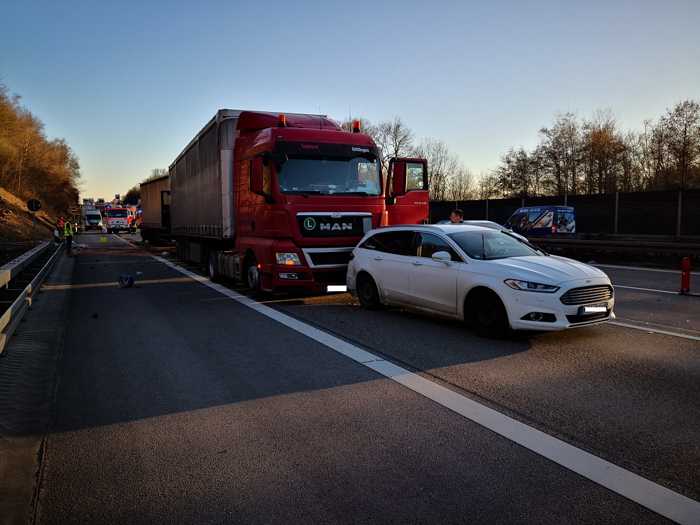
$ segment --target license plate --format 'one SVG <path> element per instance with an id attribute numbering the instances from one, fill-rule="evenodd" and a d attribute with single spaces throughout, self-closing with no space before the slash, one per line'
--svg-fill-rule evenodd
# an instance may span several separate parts
<path id="1" fill-rule="evenodd" d="M 604 313 L 607 312 L 607 305 L 592 305 L 588 306 L 584 306 L 582 309 L 584 314 L 600 313 Z"/>
<path id="2" fill-rule="evenodd" d="M 345 285 L 327 285 L 326 290 L 328 292 L 347 292 L 347 286 Z"/>

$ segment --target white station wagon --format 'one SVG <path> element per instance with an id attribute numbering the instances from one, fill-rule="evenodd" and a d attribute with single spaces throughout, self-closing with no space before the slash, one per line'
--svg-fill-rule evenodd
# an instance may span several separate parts
<path id="1" fill-rule="evenodd" d="M 353 251 L 347 274 L 348 290 L 358 297 L 362 306 L 371 309 L 384 305 L 406 306 L 464 320 L 484 336 L 503 336 L 509 329 L 542 330 L 558 330 L 604 322 L 613 318 L 614 291 L 608 276 L 596 268 L 567 258 L 549 255 L 523 240 L 507 232 L 471 225 L 416 225 L 381 228 L 368 232 Z"/>

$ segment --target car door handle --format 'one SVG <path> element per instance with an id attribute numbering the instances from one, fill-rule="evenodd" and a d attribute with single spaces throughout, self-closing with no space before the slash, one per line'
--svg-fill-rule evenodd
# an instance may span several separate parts
<path id="1" fill-rule="evenodd" d="M 376 261 L 380 261 L 384 259 L 384 258 L 380 256 L 377 256 L 373 258 Z"/>
<path id="2" fill-rule="evenodd" d="M 418 261 L 414 261 L 411 263 L 415 266 L 422 266 L 423 264 L 423 263 Z"/>

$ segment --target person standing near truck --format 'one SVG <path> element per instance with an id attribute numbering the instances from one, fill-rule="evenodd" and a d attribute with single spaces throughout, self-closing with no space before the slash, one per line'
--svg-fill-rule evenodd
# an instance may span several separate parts
<path id="1" fill-rule="evenodd" d="M 455 209 L 451 212 L 449 220 L 453 224 L 460 224 L 463 222 L 464 216 L 464 212 L 460 209 Z"/>
<path id="2" fill-rule="evenodd" d="M 72 255 L 72 244 L 74 231 L 72 223 L 69 221 L 65 221 L 64 226 L 64 231 L 63 229 L 64 236 L 66 243 L 66 249 L 68 256 Z"/>

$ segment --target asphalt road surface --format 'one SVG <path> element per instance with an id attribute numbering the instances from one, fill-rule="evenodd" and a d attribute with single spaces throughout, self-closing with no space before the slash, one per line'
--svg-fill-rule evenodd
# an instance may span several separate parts
<path id="1" fill-rule="evenodd" d="M 551 334 L 521 334 L 501 342 L 478 338 L 459 323 L 395 309 L 366 312 L 346 294 L 304 298 L 268 297 L 255 303 L 226 289 L 191 279 L 172 256 L 159 260 L 119 238 L 97 234 L 81 236 L 69 279 L 45 286 L 44 294 L 69 290 L 68 309 L 53 426 L 45 444 L 36 516 L 37 523 L 347 523 L 370 522 L 540 523 L 662 523 L 659 509 L 676 509 L 679 522 L 700 522 L 700 440 L 700 298 L 618 287 L 616 310 L 624 326 L 610 324 Z M 663 273 L 603 268 L 622 286 L 673 291 L 672 276 Z M 120 274 L 136 275 L 136 286 L 123 289 L 115 285 Z M 486 419 L 505 415 L 503 431 L 494 432 Z M 587 465 L 601 460 L 602 470 L 586 474 Z M 610 472 L 620 472 L 623 487 L 614 481 Z M 347 358 L 365 350 L 369 357 Z M 641 492 L 632 481 L 648 483 Z"/>

